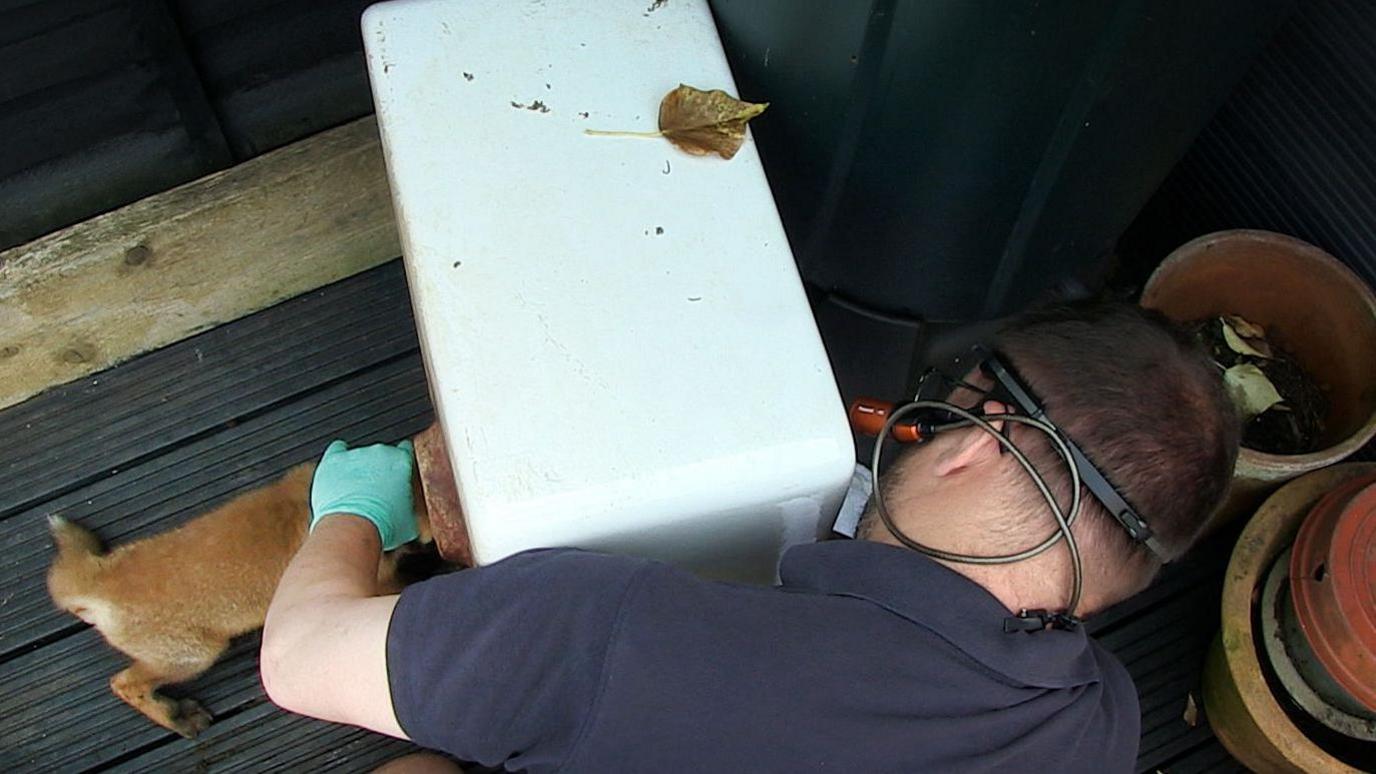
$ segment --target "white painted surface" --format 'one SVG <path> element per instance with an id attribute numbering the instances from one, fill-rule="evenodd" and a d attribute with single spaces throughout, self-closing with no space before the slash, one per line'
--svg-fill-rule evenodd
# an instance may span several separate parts
<path id="1" fill-rule="evenodd" d="M 626 551 L 672 561 L 717 575 L 769 578 L 785 545 L 810 539 L 830 526 L 855 463 L 849 429 L 753 140 L 732 160 L 688 156 L 662 140 L 589 137 L 583 129 L 654 130 L 660 98 L 680 82 L 737 93 L 705 1 L 673 0 L 650 12 L 650 0 L 505 2 L 498 0 L 400 0 L 371 7 L 362 19 L 369 66 L 423 350 L 477 560 L 484 564 L 531 547 L 565 545 Z M 540 101 L 550 112 L 512 107 Z"/>

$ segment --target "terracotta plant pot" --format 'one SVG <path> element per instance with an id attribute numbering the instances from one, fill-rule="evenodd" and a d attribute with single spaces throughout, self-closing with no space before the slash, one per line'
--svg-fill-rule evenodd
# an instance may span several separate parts
<path id="1" fill-rule="evenodd" d="M 1317 662 L 1315 687 L 1334 705 L 1371 720 L 1376 717 L 1376 475 L 1355 480 L 1329 494 L 1308 517 L 1296 537 L 1289 574 L 1296 619 Z"/>
<path id="2" fill-rule="evenodd" d="M 1140 303 L 1182 323 L 1233 313 L 1266 327 L 1267 338 L 1291 354 L 1328 395 L 1330 404 L 1322 450 L 1284 456 L 1244 448 L 1240 454 L 1228 499 L 1209 524 L 1208 530 L 1235 516 L 1251 512 L 1260 501 L 1284 481 L 1340 461 L 1364 445 L 1376 432 L 1376 298 L 1369 287 L 1352 271 L 1323 250 L 1295 238 L 1260 230 L 1230 230 L 1202 236 L 1173 251 L 1149 278 Z"/>
<path id="3" fill-rule="evenodd" d="M 1342 762 L 1306 736 L 1281 707 L 1263 674 L 1255 629 L 1254 608 L 1261 596 L 1261 583 L 1279 555 L 1292 545 L 1304 519 L 1324 496 L 1350 480 L 1376 472 L 1376 463 L 1348 463 L 1309 473 L 1283 486 L 1262 504 L 1239 537 L 1226 573 L 1221 606 L 1222 629 L 1210 652 L 1205 666 L 1202 691 L 1206 715 L 1216 736 L 1234 757 L 1253 771 L 1354 772 L 1359 770 Z"/>

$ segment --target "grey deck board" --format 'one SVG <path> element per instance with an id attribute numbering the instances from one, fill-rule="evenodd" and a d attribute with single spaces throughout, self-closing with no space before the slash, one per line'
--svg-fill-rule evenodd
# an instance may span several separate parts
<path id="1" fill-rule="evenodd" d="M 115 772 L 134 772 L 190 769 L 220 772 L 283 770 L 365 770 L 413 749 L 411 745 L 354 728 L 326 723 L 281 712 L 267 702 L 258 702 L 225 721 L 216 723 L 193 742 L 179 738 L 124 760 L 109 769 Z"/>
<path id="2" fill-rule="evenodd" d="M 0 450 L 0 519 L 171 447 L 273 405 L 418 347 L 401 271 L 395 262 L 155 352 L 99 374 L 56 389 L 0 413 L 0 436 L 10 440 Z"/>

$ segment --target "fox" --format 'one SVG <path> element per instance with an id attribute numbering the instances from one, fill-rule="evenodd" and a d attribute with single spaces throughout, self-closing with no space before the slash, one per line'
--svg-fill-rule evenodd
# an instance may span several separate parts
<path id="1" fill-rule="evenodd" d="M 48 517 L 56 552 L 47 579 L 49 593 L 56 606 L 96 628 L 108 644 L 128 656 L 132 663 L 109 680 L 113 694 L 158 725 L 190 739 L 209 727 L 213 716 L 200 704 L 191 698 L 174 699 L 157 692 L 160 687 L 194 679 L 217 661 L 234 638 L 262 628 L 271 599 L 287 565 L 307 536 L 310 520 L 310 491 L 315 462 L 297 466 L 273 483 L 246 493 L 169 531 L 107 549 L 94 533 L 56 514 Z M 397 568 L 400 558 L 433 540 L 418 477 L 413 479 L 413 499 L 417 515 L 419 540 L 383 555 L 378 570 L 379 594 L 397 593 L 403 585 Z"/>

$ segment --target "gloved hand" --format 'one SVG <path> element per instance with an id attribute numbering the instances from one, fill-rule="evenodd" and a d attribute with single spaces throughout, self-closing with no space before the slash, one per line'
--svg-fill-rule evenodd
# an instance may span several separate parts
<path id="1" fill-rule="evenodd" d="M 353 514 L 371 521 L 378 530 L 383 550 L 391 550 L 418 537 L 411 484 L 414 461 L 412 443 L 408 439 L 395 446 L 380 444 L 349 450 L 344 440 L 334 440 L 326 449 L 315 471 L 311 489 L 311 530 L 324 518 L 332 514 Z"/>

